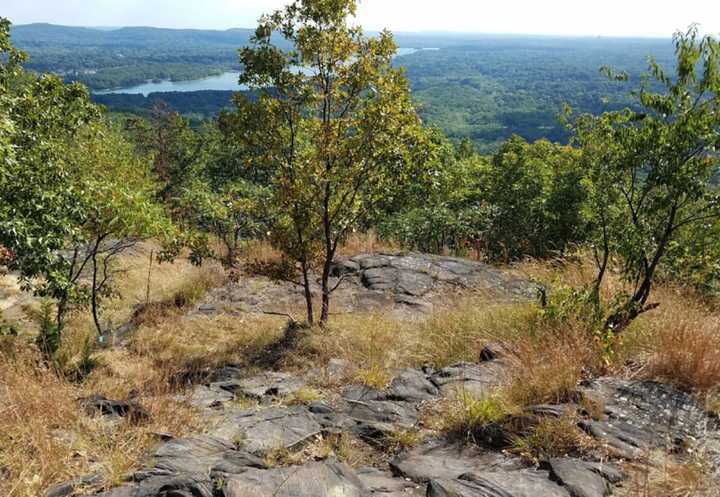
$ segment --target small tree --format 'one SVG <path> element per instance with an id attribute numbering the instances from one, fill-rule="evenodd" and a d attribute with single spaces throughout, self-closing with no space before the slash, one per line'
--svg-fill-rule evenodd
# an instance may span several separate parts
<path id="1" fill-rule="evenodd" d="M 75 181 L 66 158 L 69 144 L 81 129 L 99 118 L 99 111 L 90 103 L 87 91 L 82 85 L 67 85 L 58 77 L 46 75 L 39 77 L 24 71 L 21 65 L 25 56 L 11 46 L 9 34 L 9 22 L 0 18 L 0 102 L 0 175 L 0 244 L 13 254 L 8 263 L 10 269 L 19 271 L 26 289 L 33 288 L 39 295 L 56 298 L 59 303 L 56 318 L 58 334 L 62 327 L 66 307 L 61 303 L 80 298 L 73 283 L 71 263 L 62 250 L 80 238 L 79 227 L 85 218 L 82 203 L 78 201 L 83 191 L 83 185 Z"/>
<path id="2" fill-rule="evenodd" d="M 606 318 L 605 326 L 618 333 L 640 314 L 654 307 L 648 302 L 655 277 L 671 244 L 680 231 L 717 218 L 720 214 L 717 189 L 710 185 L 709 179 L 717 167 L 720 142 L 720 43 L 711 37 L 699 38 L 697 28 L 693 27 L 685 33 L 677 33 L 674 38 L 677 60 L 676 73 L 671 75 L 653 61 L 637 96 L 637 109 L 606 113 L 599 116 L 585 115 L 578 118 L 573 127 L 576 140 L 582 148 L 582 160 L 590 178 L 589 206 L 595 230 L 595 247 L 598 272 L 593 291 L 595 303 L 599 305 L 600 291 L 612 254 L 618 254 L 624 275 L 632 286 L 632 292 L 620 299 L 619 306 Z"/>
<path id="3" fill-rule="evenodd" d="M 235 264 L 242 242 L 265 237 L 270 224 L 268 205 L 271 201 L 271 194 L 268 188 L 241 180 L 230 182 L 214 187 L 208 182 L 198 178 L 183 190 L 180 200 L 181 217 L 191 228 L 215 235 L 222 243 L 225 249 L 224 264 L 229 267 Z"/>
<path id="4" fill-rule="evenodd" d="M 298 261 L 302 269 L 308 323 L 314 323 L 310 276 L 311 265 L 318 259 L 321 270 L 322 306 L 319 322 L 323 325 L 328 321 L 332 288 L 329 280 L 337 246 L 352 228 L 362 223 L 381 199 L 392 198 L 398 186 L 419 172 L 432 150 L 410 98 L 408 84 L 401 71 L 391 65 L 396 46 L 389 32 L 384 31 L 376 38 L 366 38 L 361 29 L 350 25 L 348 21 L 356 12 L 356 0 L 297 0 L 284 9 L 262 18 L 250 47 L 242 49 L 240 57 L 244 70 L 239 82 L 253 89 L 252 94 L 238 93 L 235 98 L 237 110 L 233 116 L 222 118 L 226 124 L 232 121 L 236 139 L 243 145 L 249 166 L 269 170 L 277 212 L 274 237 L 286 254 Z M 295 48 L 285 52 L 272 43 L 277 32 Z"/>
<path id="5" fill-rule="evenodd" d="M 101 336 L 104 332 L 99 315 L 100 298 L 113 296 L 113 276 L 118 270 L 117 257 L 140 241 L 150 238 L 169 239 L 174 236 L 174 228 L 163 206 L 157 200 L 158 182 L 152 170 L 152 162 L 147 158 L 137 154 L 133 145 L 119 131 L 108 124 L 100 122 L 84 128 L 68 150 L 67 157 L 70 173 L 75 183 L 83 186 L 82 195 L 76 200 L 83 206 L 83 223 L 78 228 L 78 235 L 69 250 L 72 254 L 71 267 L 77 268 L 73 273 L 75 286 L 88 288 L 90 308 L 97 331 Z"/>
<path id="6" fill-rule="evenodd" d="M 582 182 L 583 173 L 577 163 L 578 153 L 571 147 L 554 144 L 546 140 L 539 140 L 531 144 L 517 136 L 513 136 L 501 146 L 500 150 L 494 155 L 485 179 L 486 201 L 496 209 L 488 234 L 487 245 L 488 258 L 506 261 L 528 256 L 537 257 L 547 257 L 550 252 L 562 252 L 569 245 L 583 240 L 585 223 L 581 213 L 586 193 Z"/>
<path id="7" fill-rule="evenodd" d="M 160 198 L 166 203 L 171 201 L 174 196 L 180 195 L 181 189 L 188 181 L 194 171 L 197 164 L 203 160 L 203 154 L 205 150 L 203 136 L 192 129 L 186 119 L 163 102 L 157 102 L 153 108 L 152 114 L 148 120 L 141 118 L 132 118 L 127 121 L 126 126 L 138 147 L 141 154 L 152 157 L 154 171 L 162 185 L 159 191 Z"/>

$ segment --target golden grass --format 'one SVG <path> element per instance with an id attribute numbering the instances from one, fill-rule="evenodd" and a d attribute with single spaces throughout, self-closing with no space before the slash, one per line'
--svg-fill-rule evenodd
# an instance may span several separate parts
<path id="1" fill-rule="evenodd" d="M 140 463 L 150 448 L 159 442 L 158 434 L 165 433 L 180 436 L 201 429 L 197 413 L 176 398 L 176 392 L 168 382 L 167 372 L 161 368 L 165 356 L 152 357 L 159 350 L 150 338 L 144 355 L 131 348 L 118 347 L 92 351 L 96 335 L 89 316 L 78 314 L 70 316 L 58 355 L 58 362 L 62 369 L 59 374 L 44 367 L 35 349 L 26 337 L 3 337 L 0 351 L 0 495 L 11 497 L 35 497 L 51 485 L 80 476 L 97 473 L 102 475 L 107 485 L 117 484 Z M 157 248 L 151 244 L 141 244 L 122 256 L 120 263 L 125 270 L 118 278 L 118 297 L 103 303 L 102 322 L 113 328 L 139 316 L 146 321 L 146 327 L 182 312 L 182 307 L 200 298 L 208 289 L 221 283 L 226 278 L 219 265 L 210 263 L 198 268 L 181 259 L 172 264 L 153 265 L 150 274 L 150 291 L 148 300 L 148 267 L 151 251 L 157 253 Z M 125 420 L 114 421 L 86 416 L 76 401 L 81 397 L 98 394 L 115 399 L 126 399 L 131 393 L 138 395 L 137 400 L 150 414 L 150 419 L 137 425 Z M 96 367 L 82 383 L 74 383 L 62 375 L 63 371 L 72 371 L 89 349 Z M 184 355 L 189 350 L 178 344 L 176 352 Z M 138 316 L 138 307 L 145 307 L 146 311 Z"/>
<path id="2" fill-rule="evenodd" d="M 618 497 L 718 497 L 718 482 L 713 475 L 714 468 L 710 462 L 700 453 L 681 458 L 672 454 L 656 451 L 647 454 L 643 461 L 627 466 L 629 478 L 615 493 Z"/>
<path id="3" fill-rule="evenodd" d="M 156 322 L 141 326 L 134 335 L 130 344 L 130 350 L 138 356 L 151 361 L 156 369 L 162 372 L 164 382 L 173 382 L 180 378 L 192 378 L 214 368 L 228 364 L 243 364 L 281 338 L 283 333 L 283 319 L 278 317 L 248 315 L 240 317 L 225 315 L 210 317 L 200 315 L 194 316 L 185 316 L 177 314 Z"/>
<path id="4" fill-rule="evenodd" d="M 338 248 L 337 254 L 340 256 L 352 256 L 360 254 L 366 254 L 382 252 L 396 252 L 400 250 L 400 246 L 392 241 L 382 240 L 378 237 L 376 232 L 371 230 L 367 232 L 355 232 L 350 234 Z"/>
<path id="5" fill-rule="evenodd" d="M 440 431 L 450 435 L 455 438 L 475 441 L 476 435 L 490 424 L 501 423 L 509 416 L 520 412 L 519 408 L 509 400 L 503 391 L 499 390 L 477 397 L 464 393 L 455 398 L 439 403 L 431 417 L 430 424 Z"/>
<path id="6" fill-rule="evenodd" d="M 9 497 L 35 497 L 52 484 L 87 474 L 100 473 L 108 484 L 117 484 L 128 472 L 137 467 L 147 450 L 158 442 L 157 433 L 170 433 L 178 437 L 199 428 L 198 419 L 194 411 L 183 404 L 175 401 L 171 395 L 158 393 L 151 396 L 140 396 L 139 401 L 150 414 L 149 421 L 139 424 L 88 417 L 78 406 L 76 399 L 96 393 L 108 395 L 112 392 L 95 389 L 99 384 L 74 385 L 59 377 L 55 373 L 37 365 L 39 358 L 29 352 L 20 357 L 0 357 L 0 397 L 2 404 L 0 411 L 0 467 L 5 477 L 0 479 L 0 494 Z"/>
<path id="7" fill-rule="evenodd" d="M 671 383 L 684 390 L 698 394 L 703 397 L 711 393 L 720 386 L 720 312 L 692 289 L 677 286 L 667 283 L 657 283 L 649 300 L 659 304 L 658 308 L 643 314 L 617 339 L 614 362 L 608 365 L 618 373 L 622 373 L 622 366 L 628 361 L 641 367 L 639 374 L 644 377 Z M 579 254 L 573 262 L 559 261 L 548 263 L 530 261 L 519 265 L 517 270 L 523 274 L 547 282 L 578 287 L 589 284 L 594 276 L 594 269 L 589 259 Z M 608 300 L 615 294 L 628 288 L 617 274 L 610 273 L 602 290 L 604 298 Z"/>
<path id="8" fill-rule="evenodd" d="M 627 338 L 625 346 L 645 366 L 643 372 L 647 377 L 671 383 L 684 390 L 703 394 L 708 394 L 720 386 L 720 314 L 702 305 L 702 303 L 681 294 L 664 289 L 658 296 L 661 306 L 657 309 L 641 317 Z"/>
<path id="9" fill-rule="evenodd" d="M 521 456 L 534 464 L 551 458 L 571 456 L 578 456 L 588 452 L 595 447 L 595 441 L 577 427 L 574 415 L 569 414 L 559 418 L 542 418 L 536 426 L 532 427 L 529 434 L 516 438 L 514 448 Z"/>

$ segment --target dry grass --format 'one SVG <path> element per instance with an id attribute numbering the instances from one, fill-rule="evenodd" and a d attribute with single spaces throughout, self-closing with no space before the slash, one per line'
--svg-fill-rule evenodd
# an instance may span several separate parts
<path id="1" fill-rule="evenodd" d="M 519 408 L 509 400 L 503 391 L 499 390 L 477 398 L 465 393 L 454 398 L 441 402 L 432 414 L 429 424 L 440 431 L 458 439 L 476 441 L 477 435 L 490 425 L 504 422 L 509 416 L 519 413 Z"/>
<path id="2" fill-rule="evenodd" d="M 698 394 L 703 397 L 711 393 L 720 386 L 720 312 L 692 290 L 665 283 L 656 285 L 650 300 L 659 304 L 658 308 L 642 315 L 616 340 L 616 356 L 612 364 L 607 365 L 622 375 L 624 363 L 633 363 L 639 366 L 641 376 L 671 383 L 684 390 Z M 594 269 L 588 258 L 580 256 L 574 262 L 556 261 L 552 264 L 536 262 L 528 262 L 520 265 L 518 269 L 521 273 L 542 281 L 578 287 L 590 283 L 594 276 Z M 602 289 L 604 297 L 609 300 L 613 294 L 628 289 L 617 274 L 611 273 Z"/>
<path id="3" fill-rule="evenodd" d="M 579 324 L 567 323 L 563 326 L 550 325 L 539 334 L 531 338 L 519 339 L 513 343 L 514 357 L 510 384 L 507 389 L 507 395 L 515 405 L 526 406 L 548 403 L 555 404 L 569 402 L 578 400 L 576 392 L 578 383 L 584 377 L 604 373 L 603 351 L 593 339 L 592 333 Z"/>
<path id="4" fill-rule="evenodd" d="M 674 455 L 657 451 L 647 454 L 641 464 L 628 465 L 629 480 L 615 493 L 620 497 L 717 497 L 719 483 L 713 475 L 714 467 L 702 454 L 695 454 L 683 459 L 679 459 Z"/>
<path id="5" fill-rule="evenodd" d="M 83 358 L 83 352 L 90 350 L 96 367 L 82 383 L 76 383 L 44 367 L 27 337 L 3 337 L 0 351 L 0 494 L 9 497 L 36 497 L 50 485 L 83 475 L 100 473 L 107 485 L 117 484 L 140 463 L 149 449 L 159 441 L 158 434 L 165 433 L 180 436 L 201 429 L 197 412 L 178 400 L 159 359 L 171 360 L 166 356 L 154 357 L 158 344 L 150 341 L 143 354 L 134 349 L 118 348 L 92 351 L 96 333 L 88 315 L 72 315 L 65 330 L 57 360 L 64 371 L 71 371 Z M 145 320 L 145 329 L 166 318 L 178 316 L 185 305 L 198 299 L 210 288 L 219 284 L 225 279 L 223 270 L 215 263 L 196 268 L 183 259 L 171 264 L 153 265 L 150 274 L 150 289 L 148 306 L 148 266 L 153 245 L 141 244 L 123 256 L 120 262 L 125 271 L 118 276 L 118 297 L 104 303 L 102 317 L 105 325 L 115 327 L 132 319 Z M 126 399 L 132 393 L 138 395 L 138 401 L 150 414 L 149 420 L 137 425 L 125 420 L 111 420 L 89 417 L 79 407 L 77 399 L 95 394 L 117 399 Z M 181 356 L 189 351 L 179 345 L 173 351 Z M 138 307 L 145 307 L 145 313 L 137 313 Z"/>
<path id="6" fill-rule="evenodd" d="M 657 299 L 662 303 L 658 309 L 642 317 L 626 341 L 626 346 L 629 352 L 645 365 L 644 373 L 647 377 L 669 382 L 685 390 L 702 394 L 710 393 L 720 385 L 720 314 L 704 306 L 699 301 L 667 289 L 663 289 Z"/>
<path id="7" fill-rule="evenodd" d="M 267 316 L 219 316 L 185 315 L 185 306 L 225 278 L 218 264 L 196 269 L 185 262 L 154 267 L 151 273 L 151 300 L 163 304 L 145 306 L 145 312 L 136 314 L 137 306 L 145 303 L 149 248 L 130 255 L 131 268 L 122 280 L 122 297 L 109 303 L 104 316 L 118 325 L 134 315 L 140 326 L 127 347 L 98 351 L 93 358 L 99 363 L 82 384 L 73 384 L 35 365 L 35 359 L 17 339 L 4 337 L 0 368 L 0 473 L 0 494 L 12 497 L 31 497 L 52 483 L 100 470 L 109 481 L 117 481 L 135 467 L 144 452 L 156 442 L 155 432 L 181 434 L 199 427 L 194 413 L 172 397 L 187 381 L 228 362 L 253 367 L 264 353 L 284 343 L 285 319 Z M 672 382 L 685 389 L 706 395 L 711 405 L 720 382 L 720 315 L 683 290 L 660 286 L 654 296 L 662 306 L 638 319 L 617 344 L 617 354 L 610 361 L 589 327 L 580 321 L 549 321 L 535 304 L 498 305 L 476 296 L 453 297 L 456 302 L 422 322 L 399 322 L 381 314 L 333 316 L 329 329 L 303 332 L 275 365 L 294 371 L 320 367 L 333 358 L 346 359 L 358 367 L 349 380 L 383 388 L 400 368 L 427 365 L 442 367 L 463 361 L 477 362 L 482 347 L 489 342 L 503 342 L 512 354 L 504 359 L 512 364 L 510 381 L 498 395 L 480 399 L 456 398 L 438 408 L 447 415 L 442 430 L 468 434 L 480 426 L 501 420 L 532 404 L 580 401 L 575 391 L 579 379 L 610 372 L 623 373 L 625 360 L 640 365 L 641 375 Z M 544 422 L 519 442 L 518 450 L 529 459 L 584 450 L 586 439 L 565 419 Z M 78 408 L 75 398 L 98 392 L 112 398 L 124 398 L 139 391 L 141 402 L 153 415 L 148 424 L 108 423 L 86 417 Z M 578 286 L 592 278 L 592 267 L 582 258 L 578 263 L 526 263 L 517 270 L 541 280 Z M 336 439 L 320 439 L 297 452 L 277 453 L 275 464 L 285 465 L 296 459 L 335 457 L 350 461 L 364 450 L 340 436 Z M 75 318 L 66 334 L 61 352 L 67 366 L 78 362 L 91 329 L 87 320 Z M 247 246 L 243 259 L 272 263 L 280 256 L 263 242 Z M 381 244 L 371 234 L 347 241 L 347 253 L 377 251 Z M 671 488 L 690 488 L 694 466 L 666 473 L 682 483 Z M 416 432 L 398 433 L 387 446 L 406 447 L 418 442 Z M 302 403 L 314 400 L 319 393 L 309 389 L 285 401 Z M 623 284 L 613 275 L 604 291 L 609 295 Z M 635 496 L 684 497 L 688 493 L 631 494 Z M 583 406 L 589 411 L 602 411 L 601 406 Z"/>
<path id="8" fill-rule="evenodd" d="M 372 231 L 366 232 L 355 232 L 349 235 L 342 245 L 338 249 L 338 255 L 343 256 L 353 256 L 359 254 L 366 254 L 382 252 L 396 252 L 400 250 L 400 246 L 394 242 L 379 239 L 376 232 Z"/>
<path id="9" fill-rule="evenodd" d="M 162 371 L 163 381 L 173 383 L 180 379 L 192 379 L 214 368 L 228 364 L 240 364 L 245 363 L 282 337 L 284 320 L 278 317 L 248 315 L 241 317 L 222 315 L 216 317 L 196 316 L 185 316 L 178 314 L 160 321 L 141 326 L 134 335 L 129 349 L 138 356 L 151 361 L 157 370 Z"/>
<path id="10" fill-rule="evenodd" d="M 590 451 L 595 445 L 594 441 L 577 427 L 574 415 L 569 414 L 559 418 L 542 418 L 538 424 L 531 429 L 529 434 L 516 438 L 514 450 L 527 460 L 534 464 L 551 458 L 581 455 Z"/>
<path id="11" fill-rule="evenodd" d="M 128 472 L 137 467 L 147 450 L 158 442 L 156 433 L 169 433 L 180 436 L 200 427 L 194 411 L 176 401 L 166 393 L 140 397 L 140 402 L 150 413 L 150 420 L 142 424 L 133 424 L 127 421 L 111 421 L 86 416 L 78 406 L 77 399 L 94 393 L 108 394 L 112 393 L 96 389 L 97 384 L 74 385 L 59 377 L 55 373 L 37 365 L 37 357 L 28 353 L 19 358 L 0 357 L 0 397 L 2 404 L 0 415 L 0 468 L 5 478 L 0 479 L 0 494 L 9 497 L 35 497 L 52 484 L 86 474 L 100 473 L 108 485 L 117 484 Z"/>

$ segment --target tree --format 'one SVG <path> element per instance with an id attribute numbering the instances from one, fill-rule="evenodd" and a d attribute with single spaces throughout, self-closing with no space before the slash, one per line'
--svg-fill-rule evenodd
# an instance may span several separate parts
<path id="1" fill-rule="evenodd" d="M 226 123 L 232 122 L 237 141 L 244 147 L 249 167 L 268 170 L 278 214 L 274 227 L 274 238 L 286 254 L 298 261 L 302 271 L 308 323 L 315 322 L 309 272 L 314 262 L 319 261 L 322 293 L 321 326 L 328 321 L 331 293 L 330 274 L 338 245 L 352 228 L 362 223 L 380 200 L 392 199 L 398 186 L 423 172 L 423 165 L 433 151 L 411 101 L 407 82 L 401 71 L 391 65 L 396 46 L 389 32 L 384 31 L 376 38 L 366 38 L 360 28 L 350 25 L 349 18 L 355 15 L 356 0 L 297 0 L 285 8 L 261 19 L 250 46 L 242 49 L 240 57 L 244 70 L 239 80 L 253 91 L 235 94 L 235 114 L 223 118 Z M 295 48 L 285 52 L 272 42 L 279 34 Z"/>
<path id="2" fill-rule="evenodd" d="M 620 305 L 607 317 L 605 324 L 608 329 L 619 333 L 637 316 L 656 306 L 648 303 L 655 277 L 672 243 L 680 232 L 716 219 L 720 214 L 717 189 L 710 185 L 710 178 L 717 168 L 720 142 L 720 42 L 712 37 L 699 37 L 696 26 L 674 36 L 677 61 L 676 74 L 670 74 L 652 59 L 642 87 L 636 92 L 637 108 L 597 115 L 582 115 L 572 125 L 576 141 L 582 148 L 583 165 L 588 170 L 591 188 L 589 197 L 598 272 L 593 291 L 595 301 L 599 305 L 599 290 L 606 275 L 609 262 L 614 253 L 620 257 L 624 274 L 633 290 L 620 300 Z M 627 77 L 607 71 L 609 75 L 623 80 Z"/>
<path id="3" fill-rule="evenodd" d="M 578 154 L 573 148 L 539 140 L 531 144 L 516 135 L 503 144 L 493 157 L 485 179 L 486 201 L 494 207 L 495 212 L 487 237 L 487 254 L 491 259 L 507 261 L 524 257 L 545 257 L 552 252 L 563 252 L 568 245 L 583 240 L 585 223 L 582 214 L 585 192 L 582 184 L 583 174 L 577 163 Z"/>
<path id="4" fill-rule="evenodd" d="M 171 201 L 173 197 L 179 195 L 182 187 L 187 182 L 197 163 L 202 161 L 202 155 L 205 149 L 202 135 L 191 129 L 186 119 L 163 102 L 156 102 L 149 120 L 138 118 L 132 118 L 127 121 L 127 128 L 137 144 L 141 154 L 153 156 L 153 165 L 155 173 L 163 185 L 159 192 L 160 198 L 166 203 Z"/>
<path id="5" fill-rule="evenodd" d="M 51 359 L 59 344 L 68 312 L 91 304 L 97 327 L 101 332 L 97 306 L 99 297 L 108 289 L 110 263 L 130 239 L 161 233 L 167 227 L 160 208 L 152 202 L 156 192 L 155 184 L 144 161 L 135 154 L 133 147 L 103 121 L 99 109 L 90 102 L 87 88 L 77 84 L 67 85 L 56 76 L 37 76 L 22 70 L 23 55 L 12 47 L 9 40 L 9 22 L 0 20 L 0 129 L 0 246 L 4 247 L 3 258 L 10 269 L 19 271 L 24 288 L 55 301 L 55 316 L 46 315 L 37 342 L 46 359 Z"/>
<path id="6" fill-rule="evenodd" d="M 215 188 L 208 181 L 198 178 L 185 188 L 180 199 L 182 218 L 191 228 L 215 235 L 225 247 L 224 265 L 231 267 L 236 262 L 241 242 L 265 237 L 270 225 L 268 204 L 271 200 L 269 189 L 244 180 L 226 182 Z"/>
<path id="7" fill-rule="evenodd" d="M 25 289 L 32 288 L 40 295 L 66 302 L 76 297 L 76 289 L 73 285 L 69 262 L 62 252 L 68 242 L 77 239 L 84 215 L 81 204 L 77 200 L 82 194 L 83 185 L 76 182 L 70 172 L 66 158 L 68 144 L 82 128 L 99 117 L 99 110 L 90 103 L 87 91 L 82 85 L 67 85 L 57 77 L 48 75 L 36 76 L 25 72 L 21 66 L 25 56 L 11 46 L 9 35 L 9 22 L 0 18 L 0 99 L 3 104 L 0 108 L 0 216 L 0 244 L 13 255 L 8 260 L 9 268 L 20 272 Z M 53 334 L 59 334 L 63 324 L 64 308 L 59 304 L 56 317 L 57 329 Z"/>
<path id="8" fill-rule="evenodd" d="M 83 186 L 82 194 L 77 199 L 83 210 L 83 220 L 73 244 L 68 247 L 71 254 L 71 265 L 74 285 L 88 288 L 90 308 L 98 334 L 105 334 L 99 315 L 100 299 L 113 296 L 112 284 L 115 273 L 120 270 L 117 266 L 117 257 L 143 239 L 156 238 L 163 240 L 174 239 L 175 229 L 164 208 L 157 200 L 159 184 L 152 170 L 152 163 L 149 158 L 138 155 L 133 144 L 127 140 L 119 130 L 103 121 L 84 127 L 67 151 L 68 166 L 73 182 Z M 83 272 L 87 266 L 89 274 Z"/>

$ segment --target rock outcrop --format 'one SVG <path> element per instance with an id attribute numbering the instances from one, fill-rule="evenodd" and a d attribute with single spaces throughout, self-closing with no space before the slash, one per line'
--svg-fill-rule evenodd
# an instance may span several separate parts
<path id="1" fill-rule="evenodd" d="M 332 285 L 338 287 L 333 294 L 333 309 L 344 312 L 390 310 L 395 317 L 402 319 L 417 317 L 427 313 L 436 305 L 447 299 L 449 293 L 466 290 L 482 293 L 489 301 L 511 301 L 532 299 L 536 297 L 536 287 L 528 281 L 514 276 L 507 272 L 482 263 L 458 258 L 409 253 L 362 255 L 338 261 L 332 269 Z M 197 307 L 197 312 L 208 315 L 227 313 L 234 314 L 261 312 L 287 313 L 302 307 L 303 297 L 302 289 L 290 283 L 273 281 L 262 277 L 243 277 L 237 282 L 212 291 L 204 302 Z M 313 282 L 313 292 L 319 295 L 320 289 Z"/>
<path id="2" fill-rule="evenodd" d="M 404 369 L 383 391 L 359 385 L 346 387 L 340 396 L 328 402 L 312 402 L 302 405 L 280 405 L 277 400 L 304 386 L 304 379 L 285 374 L 264 373 L 244 378 L 238 368 L 224 368 L 209 378 L 214 381 L 204 386 L 208 391 L 226 393 L 200 405 L 210 418 L 218 420 L 202 435 L 163 442 L 149 459 L 146 468 L 133 474 L 123 486 L 98 495 L 104 497 L 415 497 L 606 497 L 626 478 L 617 462 L 569 456 L 549 459 L 534 468 L 510 452 L 433 437 L 387 460 L 378 457 L 371 466 L 354 469 L 332 457 L 283 467 L 267 467 L 267 456 L 278 450 L 297 451 L 334 434 L 344 433 L 359 441 L 381 449 L 393 432 L 418 429 L 418 413 L 424 403 L 457 393 L 457 387 L 478 394 L 501 383 L 506 366 L 500 353 L 477 364 L 461 364 L 441 369 Z M 647 449 L 689 446 L 719 440 L 715 428 L 693 398 L 671 387 L 653 382 L 602 378 L 579 386 L 583 394 L 605 406 L 602 419 L 578 418 L 579 425 L 611 451 L 611 459 L 636 458 Z M 529 409 L 527 416 L 563 416 L 578 410 L 568 405 L 544 405 Z M 258 404 L 256 408 L 242 409 L 231 401 L 237 396 L 254 397 Z M 67 495 L 56 490 L 52 497 Z M 188 400 L 197 401 L 197 391 Z"/>

